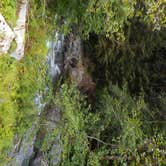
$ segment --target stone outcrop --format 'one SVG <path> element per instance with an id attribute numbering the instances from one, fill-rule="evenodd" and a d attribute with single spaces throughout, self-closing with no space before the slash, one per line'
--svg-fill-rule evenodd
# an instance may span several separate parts
<path id="1" fill-rule="evenodd" d="M 10 56 L 16 58 L 14 59 L 21 60 L 24 56 L 25 38 L 26 26 L 26 22 L 28 6 L 28 0 L 22 0 L 21 2 L 20 0 L 20 5 L 18 5 L 18 18 L 16 23 L 16 27 L 12 30 L 10 26 L 7 23 L 2 15 L 1 13 L 0 15 L 0 55 L 8 53 L 10 54 Z M 15 39 L 16 45 L 16 49 L 11 53 L 9 53 L 10 52 L 9 51 L 12 41 L 13 43 Z"/>
<path id="2" fill-rule="evenodd" d="M 18 60 L 22 59 L 24 56 L 25 39 L 25 35 L 26 27 L 25 28 L 26 22 L 27 13 L 28 5 L 28 0 L 22 0 L 21 3 L 18 15 L 18 18 L 16 23 L 16 27 L 14 28 L 14 32 L 16 36 L 15 39 L 17 46 L 14 52 L 11 53 L 11 56 Z"/>
<path id="3" fill-rule="evenodd" d="M 62 149 L 61 145 L 60 144 L 60 133 L 59 133 L 55 136 L 50 137 L 52 138 L 48 138 L 51 140 L 47 140 L 49 144 L 46 149 L 47 149 L 47 156 L 41 149 L 41 147 L 40 147 L 36 149 L 34 147 L 34 151 L 35 155 L 32 158 L 29 164 L 29 166 L 47 166 L 51 165 L 54 166 L 58 165 L 59 161 L 60 161 L 60 157 Z M 40 128 L 36 138 L 36 142 L 40 141 L 42 145 L 43 140 L 44 142 L 45 137 L 47 137 L 53 133 L 55 129 L 57 129 L 60 122 L 60 113 L 58 109 L 57 108 L 51 109 L 50 109 L 44 112 L 44 117 L 43 123 L 45 127 L 41 129 Z"/>
<path id="4" fill-rule="evenodd" d="M 15 34 L 11 28 L 7 23 L 1 13 L 0 15 L 0 54 L 6 54 L 8 51 L 11 45 L 11 43 L 15 37 Z"/>
<path id="5" fill-rule="evenodd" d="M 95 90 L 95 83 L 94 83 L 90 74 L 88 71 L 89 64 L 91 65 L 89 61 L 84 57 L 84 53 L 83 44 L 80 38 L 79 38 L 72 34 L 71 33 L 68 37 L 68 45 L 67 50 L 65 53 L 65 68 L 67 71 L 69 75 L 71 82 L 77 85 L 80 90 L 85 93 L 89 95 L 93 94 Z"/>
<path id="6" fill-rule="evenodd" d="M 60 128 L 61 116 L 60 112 L 56 106 L 49 106 L 53 104 L 47 103 L 46 102 L 43 106 L 41 102 L 43 97 L 47 95 L 47 90 L 42 90 L 46 92 L 42 93 L 38 93 L 35 99 L 36 106 L 40 108 L 40 114 L 38 114 L 38 120 L 40 121 L 34 123 L 32 127 L 26 132 L 21 140 L 18 145 L 19 148 L 9 155 L 13 158 L 11 162 L 12 163 L 7 166 L 56 166 L 59 164 L 63 148 L 60 142 L 61 137 Z M 75 35 L 71 34 L 65 38 L 63 35 L 56 33 L 54 41 L 49 42 L 49 46 L 48 61 L 49 66 L 48 75 L 49 75 L 53 85 L 54 86 L 59 78 L 59 76 L 64 73 L 68 75 L 71 82 L 76 84 L 81 91 L 87 93 L 93 93 L 94 89 L 95 89 L 95 85 L 87 69 L 88 65 L 88 61 L 84 61 L 84 52 L 81 39 L 77 38 Z M 45 148 L 43 151 L 43 144 Z M 53 132 L 58 131 L 56 134 Z M 44 96 L 40 95 L 44 93 Z"/>
<path id="7" fill-rule="evenodd" d="M 28 166 L 30 158 L 33 156 L 34 152 L 34 148 L 36 137 L 38 123 L 36 122 L 34 122 L 31 128 L 28 129 L 25 133 L 21 139 L 21 141 L 17 141 L 19 142 L 13 147 L 13 151 L 11 153 L 10 151 L 9 157 L 12 158 L 12 159 L 9 164 L 5 165 L 8 166 Z"/>

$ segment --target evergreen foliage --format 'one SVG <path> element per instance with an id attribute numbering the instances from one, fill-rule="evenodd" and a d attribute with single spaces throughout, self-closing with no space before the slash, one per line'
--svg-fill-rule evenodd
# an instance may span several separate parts
<path id="1" fill-rule="evenodd" d="M 86 157 L 88 149 L 88 142 L 85 130 L 85 123 L 86 113 L 88 113 L 88 107 L 85 101 L 83 96 L 73 86 L 68 87 L 68 86 L 64 84 L 61 89 L 60 93 L 57 97 L 57 98 L 56 102 L 60 109 L 62 114 L 62 127 L 60 128 L 61 132 L 61 139 L 63 150 L 61 162 L 61 165 L 67 166 L 70 165 L 79 165 L 84 166 L 86 161 Z"/>
<path id="2" fill-rule="evenodd" d="M 57 129 L 54 129 L 40 140 L 36 146 L 41 152 L 45 154 L 46 159 L 51 164 L 51 157 L 49 151 L 51 144 L 56 137 L 60 135 L 60 142 L 62 149 L 61 160 L 59 165 L 64 166 L 85 166 L 134 165 L 138 166 L 151 165 L 162 166 L 166 165 L 166 129 L 165 125 L 166 121 L 166 117 L 165 113 L 166 107 L 165 78 L 166 65 L 165 54 L 166 50 L 165 43 L 166 39 L 165 32 L 166 25 L 165 8 L 165 0 L 148 0 L 144 1 L 140 0 L 31 0 L 29 3 L 29 12 L 27 26 L 25 56 L 21 61 L 17 61 L 7 55 L 0 55 L 0 166 L 11 160 L 8 155 L 14 144 L 15 137 L 21 138 L 23 134 L 37 118 L 37 109 L 35 105 L 34 100 L 37 91 L 43 90 L 47 84 L 51 92 L 45 97 L 49 108 L 56 105 L 60 111 L 61 115 L 61 120 Z M 84 66 L 88 68 L 93 69 L 91 74 L 96 85 L 96 92 L 93 94 L 94 98 L 92 102 L 89 101 L 87 96 L 80 91 L 76 85 L 72 85 L 68 78 L 64 77 L 60 82 L 64 83 L 60 87 L 52 88 L 47 77 L 47 68 L 45 55 L 47 54 L 46 42 L 54 32 L 55 29 L 66 34 L 73 32 L 84 40 L 83 44 L 85 53 L 94 66 Z M 1 0 L 0 5 L 0 11 L 4 16 L 8 23 L 13 27 L 16 20 L 16 0 Z M 41 115 L 41 122 L 43 122 L 45 117 Z M 14 41 L 10 49 L 12 50 L 14 46 Z M 43 128 L 39 126 L 39 133 Z"/>
<path id="3" fill-rule="evenodd" d="M 85 103 L 85 98 L 80 94 L 76 88 L 72 86 L 63 85 L 60 91 L 56 102 L 61 111 L 62 117 L 62 126 L 60 127 L 63 150 L 61 158 L 61 165 L 103 165 L 101 164 L 108 165 L 112 164 L 115 165 L 141 165 L 139 164 L 148 165 L 154 162 L 157 164 L 161 165 L 165 163 L 165 155 L 163 133 L 155 133 L 151 134 L 144 129 L 149 128 L 149 124 L 143 123 L 148 119 L 143 119 L 143 110 L 147 109 L 142 97 L 136 99 L 131 97 L 127 92 L 126 86 L 122 89 L 112 84 L 109 89 L 100 90 L 99 97 L 95 110 L 92 111 L 90 107 Z"/>
<path id="4" fill-rule="evenodd" d="M 58 18 L 63 20 L 60 25 L 63 25 L 59 28 L 62 28 L 67 33 L 73 25 L 76 27 L 78 33 L 83 36 L 88 37 L 90 33 L 103 34 L 110 38 L 115 34 L 117 40 L 124 40 L 124 26 L 130 24 L 129 20 L 135 17 L 139 17 L 144 23 L 153 28 L 153 30 L 159 30 L 166 26 L 165 17 L 165 1 L 163 0 L 157 1 L 153 0 L 143 1 L 131 0 L 133 1 L 123 0 L 124 1 L 118 0 L 110 0 L 112 1 L 106 0 L 107 1 L 99 0 L 87 0 L 89 1 L 81 0 L 67 0 L 61 1 L 57 0 L 53 4 L 56 5 L 51 7 L 56 11 Z M 52 5 L 53 1 L 48 1 Z"/>

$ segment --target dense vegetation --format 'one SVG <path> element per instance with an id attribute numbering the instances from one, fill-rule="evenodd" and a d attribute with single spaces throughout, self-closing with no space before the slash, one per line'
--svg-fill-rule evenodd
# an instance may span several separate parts
<path id="1" fill-rule="evenodd" d="M 30 23 L 28 27 L 27 37 L 26 38 L 27 42 L 25 54 L 26 54 L 25 58 L 19 62 L 12 58 L 8 55 L 4 55 L 0 56 L 0 165 L 4 160 L 7 161 L 11 159 L 7 155 L 9 148 L 11 148 L 14 140 L 14 135 L 22 135 L 31 125 L 37 114 L 37 109 L 34 102 L 34 98 L 36 94 L 37 90 L 43 89 L 45 82 L 44 78 L 46 74 L 45 57 L 47 50 L 45 43 L 46 37 L 46 33 L 45 29 L 47 29 L 46 25 L 44 25 L 44 21 L 41 19 L 34 20 L 35 14 L 39 15 L 41 11 L 36 7 L 35 2 L 31 8 L 31 12 L 29 18 Z M 13 21 L 14 12 L 16 7 L 14 3 L 16 1 L 8 1 L 4 0 L 0 7 L 3 9 L 2 12 L 7 20 L 8 22 Z"/>
<path id="2" fill-rule="evenodd" d="M 50 105 L 55 105 L 60 109 L 62 116 L 61 124 L 59 128 L 50 133 L 50 137 L 44 139 L 39 149 L 49 158 L 48 148 L 50 143 L 55 137 L 57 133 L 61 133 L 61 144 L 63 148 L 60 165 L 65 166 L 82 166 L 86 165 L 90 166 L 125 165 L 149 165 L 162 166 L 166 165 L 166 88 L 165 84 L 166 78 L 166 30 L 166 19 L 165 12 L 166 4 L 165 0 L 131 0 L 133 1 L 124 0 L 36 0 L 30 1 L 26 41 L 25 57 L 19 62 L 11 58 L 7 55 L 0 56 L 0 164 L 9 161 L 8 152 L 12 147 L 16 135 L 20 136 L 31 126 L 31 122 L 37 119 L 37 109 L 34 103 L 34 98 L 37 92 L 44 88 L 49 81 L 46 77 L 47 69 L 45 62 L 45 55 L 47 54 L 46 41 L 52 34 L 52 30 L 56 29 L 67 35 L 73 32 L 78 36 L 82 38 L 84 49 L 84 58 L 88 58 L 92 65 L 86 66 L 96 86 L 94 94 L 86 94 L 78 90 L 77 85 L 71 83 L 67 74 L 61 81 L 61 86 L 56 88 L 49 98 Z M 0 11 L 11 26 L 15 24 L 16 1 L 12 0 L 3 0 L 0 3 Z"/>

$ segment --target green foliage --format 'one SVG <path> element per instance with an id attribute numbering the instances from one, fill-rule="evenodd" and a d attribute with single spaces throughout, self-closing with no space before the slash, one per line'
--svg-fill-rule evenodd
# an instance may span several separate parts
<path id="1" fill-rule="evenodd" d="M 17 112 L 17 106 L 15 98 L 17 89 L 19 86 L 17 82 L 18 78 L 17 75 L 17 71 L 16 64 L 17 64 L 13 59 L 8 57 L 9 56 L 1 56 L 0 59 L 0 152 L 3 152 L 11 146 L 11 142 L 14 134 L 16 122 Z M 0 158 L 0 162 L 3 157 L 4 157 L 3 153 L 1 153 Z"/>
<path id="2" fill-rule="evenodd" d="M 1 157 L 0 159 L 4 159 L 5 156 L 8 149 L 11 147 L 14 135 L 17 133 L 20 137 L 31 125 L 37 114 L 36 107 L 34 103 L 34 98 L 38 89 L 43 89 L 44 85 L 44 81 L 45 71 L 46 71 L 44 62 L 42 63 L 41 57 L 28 56 L 21 62 L 17 62 L 12 58 L 6 55 L 0 58 L 0 69 L 1 67 L 0 74 L 0 96 L 1 94 L 0 101 L 0 147 Z"/>
<path id="3" fill-rule="evenodd" d="M 166 165 L 165 156 L 165 123 L 159 124 L 165 120 L 163 114 L 165 107 L 165 95 L 163 92 L 165 86 L 162 85 L 165 79 L 165 65 L 164 54 L 165 48 L 163 44 L 165 40 L 165 0 L 130 1 L 126 0 L 63 0 L 49 1 L 31 0 L 30 5 L 26 41 L 25 56 L 22 60 L 18 62 L 6 55 L 0 57 L 0 164 L 4 165 L 4 161 L 8 161 L 7 155 L 12 145 L 13 139 L 16 134 L 20 137 L 31 125 L 31 123 L 37 119 L 37 110 L 33 100 L 37 91 L 42 91 L 48 83 L 46 76 L 47 67 L 45 63 L 45 57 L 47 50 L 45 43 L 52 33 L 50 33 L 54 28 L 55 22 L 52 18 L 56 12 L 57 29 L 67 34 L 72 30 L 82 37 L 89 38 L 90 48 L 88 53 L 96 64 L 95 65 L 94 79 L 97 83 L 96 90 L 96 100 L 90 107 L 86 98 L 74 85 L 63 84 L 54 99 L 53 92 L 46 97 L 49 101 L 50 107 L 56 103 L 61 113 L 61 121 L 57 128 L 47 132 L 37 146 L 49 161 L 50 157 L 50 147 L 56 136 L 60 134 L 60 141 L 63 148 L 60 165 L 65 166 L 82 166 L 86 165 L 90 166 L 111 165 Z M 16 0 L 1 0 L 0 7 L 0 11 L 8 21 L 10 25 L 14 25 L 16 17 Z M 15 47 L 13 42 L 11 49 Z M 144 95 L 140 96 L 141 91 Z"/>
<path id="4" fill-rule="evenodd" d="M 115 37 L 109 40 L 102 36 L 97 36 L 91 35 L 90 39 L 86 43 L 86 47 L 87 53 L 91 59 L 97 63 L 94 73 L 95 77 L 97 74 L 97 79 L 104 80 L 102 83 L 98 80 L 98 85 L 107 83 L 110 81 L 121 86 L 126 82 L 127 82 L 129 88 L 131 93 L 137 94 L 141 92 L 149 93 L 154 90 L 154 85 L 162 86 L 164 80 L 163 73 L 163 65 L 165 69 L 164 51 L 165 53 L 164 43 L 166 38 L 164 29 L 158 32 L 154 32 L 151 30 L 144 24 L 140 22 L 139 18 L 132 20 L 132 24 L 126 27 L 125 37 L 126 41 L 122 42 L 118 42 Z M 102 69 L 102 73 L 100 72 Z"/>
<path id="5" fill-rule="evenodd" d="M 99 95 L 99 108 L 101 116 L 101 120 L 99 120 L 98 125 L 102 127 L 103 131 L 100 134 L 100 139 L 107 143 L 111 140 L 117 147 L 111 150 L 109 159 L 113 160 L 115 165 L 117 164 L 138 165 L 145 163 L 142 165 L 148 165 L 154 163 L 161 165 L 165 162 L 165 151 L 163 146 L 165 142 L 163 138 L 164 133 L 160 129 L 156 127 L 158 134 L 152 133 L 149 132 L 154 125 L 149 126 L 148 120 L 148 116 L 144 116 L 144 114 L 148 109 L 144 102 L 142 98 L 132 98 L 127 92 L 125 87 L 122 91 L 116 86 L 110 85 L 111 89 L 106 89 L 103 93 Z M 155 158 L 155 154 L 159 156 Z M 147 127 L 150 130 L 146 130 Z M 98 133 L 100 132 L 93 132 Z M 102 111 L 105 110 L 105 112 Z M 98 137 L 99 139 L 99 133 Z"/>
<path id="6" fill-rule="evenodd" d="M 88 110 L 88 108 L 83 97 L 77 89 L 73 86 L 68 87 L 66 84 L 62 85 L 62 86 L 60 94 L 57 96 L 57 100 L 56 102 L 60 109 L 62 114 L 62 120 L 63 124 L 61 130 L 61 139 L 63 150 L 61 158 L 61 165 L 65 166 L 74 165 L 84 166 L 85 164 L 86 155 L 88 150 L 88 142 L 84 128 L 85 124 L 84 120 L 85 116 L 84 115 Z"/>
<path id="7" fill-rule="evenodd" d="M 118 39 L 120 38 L 123 39 L 123 28 L 126 22 L 127 23 L 128 23 L 127 19 L 131 18 L 133 16 L 134 12 L 134 7 L 135 1 L 130 2 L 126 1 L 118 1 L 120 0 L 114 1 L 116 0 L 110 1 L 97 1 L 93 0 L 95 1 L 89 1 L 85 14 L 84 16 L 83 14 L 83 21 L 82 25 L 86 24 L 85 25 L 85 29 L 84 31 L 86 36 L 87 34 L 88 36 L 89 32 L 94 32 L 97 34 L 106 34 L 107 37 L 112 37 L 112 34 L 116 34 Z"/>
<path id="8" fill-rule="evenodd" d="M 98 138 L 99 137 L 106 139 L 103 141 L 108 142 L 112 139 L 119 140 L 120 142 L 119 141 L 120 148 L 127 149 L 127 148 L 132 149 L 136 148 L 137 142 L 141 142 L 143 135 L 141 119 L 141 111 L 145 106 L 145 105 L 142 99 L 140 99 L 134 100 L 127 92 L 125 87 L 123 90 L 120 89 L 116 86 L 111 85 L 110 91 L 109 89 L 105 89 L 102 93 L 104 95 L 100 95 L 98 105 L 98 111 L 100 115 L 100 119 L 97 123 L 99 131 L 100 132 L 94 132 Z M 110 133 L 110 136 L 104 137 L 106 133 Z M 115 138 L 111 137 L 114 136 Z"/>
<path id="9" fill-rule="evenodd" d="M 0 5 L 0 13 L 4 16 L 8 23 L 12 26 L 14 26 L 16 22 L 16 0 L 1 0 Z"/>
<path id="10" fill-rule="evenodd" d="M 141 18 L 141 21 L 150 27 L 154 30 L 159 30 L 165 27 L 166 23 L 165 22 L 165 1 L 163 0 L 157 1 L 153 0 L 143 1 L 138 1 L 134 0 L 130 1 L 126 0 L 121 1 L 119 0 L 110 0 L 112 1 L 106 0 L 107 1 L 99 0 L 91 0 L 87 1 L 83 0 L 67 0 L 61 1 L 57 0 L 53 3 L 52 1 L 48 1 L 48 5 L 50 2 L 50 8 L 55 9 L 57 16 L 57 18 L 60 23 L 60 29 L 62 28 L 64 32 L 69 32 L 71 27 L 74 25 L 77 32 L 81 35 L 88 38 L 90 33 L 102 34 L 111 39 L 115 34 L 116 40 L 123 41 L 125 37 L 124 35 L 125 31 L 125 26 L 130 24 L 130 19 L 137 17 Z"/>
<path id="11" fill-rule="evenodd" d="M 99 92 L 96 108 L 92 111 L 87 105 L 84 98 L 75 87 L 64 84 L 57 96 L 56 103 L 61 111 L 62 119 L 62 125 L 59 129 L 61 134 L 61 142 L 63 148 L 60 165 L 87 165 L 91 166 L 104 165 L 119 165 L 138 165 L 142 164 L 148 165 L 154 162 L 157 164 L 164 164 L 165 151 L 163 146 L 165 143 L 162 131 L 156 135 L 155 133 L 151 135 L 145 128 L 150 126 L 143 122 L 147 120 L 143 118 L 143 110 L 147 109 L 142 97 L 137 98 L 133 98 L 129 95 L 125 86 L 121 89 L 114 85 L 109 85 L 111 86 Z"/>
<path id="12" fill-rule="evenodd" d="M 61 20 L 61 16 L 64 20 L 64 24 L 63 22 L 62 27 L 63 28 L 65 32 L 69 31 L 72 24 L 73 24 L 77 27 L 79 34 L 81 34 L 86 37 L 88 37 L 90 32 L 94 32 L 98 34 L 106 34 L 109 38 L 113 33 L 117 33 L 118 37 L 123 37 L 123 27 L 126 22 L 127 24 L 127 19 L 133 16 L 134 8 L 135 1 L 130 2 L 124 1 L 104 1 L 100 0 L 100 1 L 93 0 L 87 1 L 82 0 L 78 1 L 74 0 L 70 1 L 67 0 L 63 1 L 56 1 L 55 4 L 55 9 L 57 13 Z"/>
<path id="13" fill-rule="evenodd" d="M 28 31 L 26 35 L 26 40 L 25 57 L 21 61 L 17 61 L 14 59 L 9 57 L 9 55 L 0 56 L 0 163 L 2 164 L 10 160 L 7 156 L 13 144 L 13 139 L 15 135 L 22 138 L 22 135 L 31 125 L 33 121 L 37 119 L 37 109 L 34 101 L 37 91 L 43 90 L 45 88 L 47 80 L 46 75 L 47 66 L 45 63 L 45 57 L 47 53 L 46 42 L 47 26 L 46 28 L 45 23 L 42 18 L 34 19 L 35 15 L 41 14 L 40 8 L 36 8 L 36 1 L 35 3 L 31 1 L 31 5 L 34 6 L 29 14 L 29 20 Z M 4 11 L 3 14 L 6 14 L 5 11 L 7 12 L 8 8 L 4 5 L 11 5 L 8 3 L 14 4 L 15 1 L 2 1 Z M 12 13 L 13 15 L 10 19 L 15 15 Z"/>
<path id="14" fill-rule="evenodd" d="M 164 0 L 152 1 L 154 0 L 149 0 L 145 2 L 145 3 L 147 10 L 147 16 L 146 21 L 151 24 L 152 24 L 154 30 L 161 30 L 162 28 L 166 28 L 166 11 L 165 13 L 166 7 L 166 1 Z"/>
<path id="15" fill-rule="evenodd" d="M 159 147 L 156 141 L 153 142 L 154 153 L 150 154 L 148 149 L 142 150 L 144 147 L 149 146 L 144 144 L 145 140 L 150 140 L 154 138 L 154 127 L 159 133 L 163 130 L 159 124 L 153 123 L 155 119 L 161 112 L 160 102 L 155 108 L 154 103 L 150 101 L 150 96 L 154 97 L 157 90 L 159 96 L 161 91 L 156 88 L 165 88 L 161 85 L 164 80 L 163 67 L 165 63 L 164 57 L 165 25 L 164 1 L 124 1 L 83 1 L 78 5 L 76 1 L 66 1 L 58 3 L 58 0 L 55 8 L 61 22 L 60 26 L 66 33 L 72 29 L 79 34 L 89 38 L 90 46 L 87 53 L 96 66 L 94 73 L 99 91 L 99 98 L 96 102 L 96 108 L 92 108 L 94 112 L 90 111 L 87 113 L 84 119 L 78 118 L 80 113 L 75 114 L 69 111 L 69 114 L 63 113 L 62 116 L 66 117 L 66 123 L 69 128 L 69 133 L 79 128 L 80 120 L 84 127 L 84 133 L 88 139 L 89 148 L 87 152 L 89 156 L 86 160 L 89 165 L 101 165 L 101 163 L 107 165 L 111 164 L 116 165 L 141 165 L 142 162 L 145 166 L 151 164 L 155 161 L 159 165 L 163 164 L 164 156 L 160 151 L 165 151 L 163 147 Z M 62 97 L 61 103 L 62 110 L 70 110 L 70 105 L 72 102 L 79 103 L 78 101 L 68 100 L 68 93 Z M 65 148 L 65 152 L 71 154 L 71 149 L 63 142 Z M 161 135 L 158 138 L 160 143 L 164 146 L 164 141 Z M 75 165 L 73 160 L 64 160 L 71 164 Z M 141 91 L 146 97 L 138 97 Z M 119 86 L 112 85 L 108 87 L 109 81 Z M 127 88 L 123 90 L 124 84 L 127 81 Z M 71 147 L 76 146 L 73 140 Z M 157 153 L 158 157 L 155 159 L 154 154 Z M 107 88 L 102 91 L 104 84 Z M 130 97 L 131 94 L 136 97 Z M 76 136 L 74 138 L 82 139 Z M 66 139 L 70 138 L 70 134 Z M 84 109 L 80 111 L 85 112 Z M 72 124 L 72 128 L 69 127 Z M 158 153 L 158 148 L 160 149 Z"/>
<path id="16" fill-rule="evenodd" d="M 32 119 L 35 119 L 37 111 L 36 108 L 34 101 L 37 91 L 43 90 L 45 87 L 47 81 L 48 81 L 46 77 L 47 66 L 45 63 L 45 57 L 47 53 L 46 42 L 46 35 L 47 33 L 44 20 L 42 18 L 34 19 L 35 15 L 41 14 L 41 10 L 42 6 L 38 8 L 36 8 L 37 4 L 33 1 L 31 1 L 31 5 L 33 5 L 29 14 L 29 20 L 28 31 L 26 34 L 26 42 L 27 40 L 25 51 L 25 56 L 23 60 L 21 61 L 17 67 L 18 74 L 19 80 L 19 88 L 17 91 L 17 103 L 19 111 L 19 116 L 18 120 L 19 128 L 19 132 L 24 132 L 31 125 L 32 121 Z"/>

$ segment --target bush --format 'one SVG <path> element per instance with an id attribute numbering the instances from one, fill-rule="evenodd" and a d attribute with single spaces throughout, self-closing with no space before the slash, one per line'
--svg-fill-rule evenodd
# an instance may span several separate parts
<path id="1" fill-rule="evenodd" d="M 150 126 L 143 126 L 145 120 L 143 117 L 143 110 L 147 109 L 142 97 L 137 98 L 133 98 L 129 95 L 125 86 L 121 90 L 117 85 L 113 85 L 99 92 L 99 96 L 96 107 L 93 111 L 88 106 L 85 101 L 85 99 L 75 87 L 64 84 L 58 94 L 56 102 L 61 111 L 62 119 L 62 125 L 59 129 L 61 134 L 62 152 L 60 165 L 87 165 L 91 166 L 104 164 L 105 165 L 120 165 L 118 164 L 139 165 L 142 163 L 149 164 L 154 162 L 158 164 L 160 163 L 164 163 L 165 150 L 163 149 L 164 141 L 162 134 L 158 134 L 157 138 L 155 133 L 151 134 L 144 129 Z M 153 153 L 149 153 L 149 149 Z"/>

